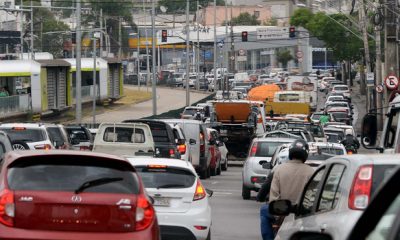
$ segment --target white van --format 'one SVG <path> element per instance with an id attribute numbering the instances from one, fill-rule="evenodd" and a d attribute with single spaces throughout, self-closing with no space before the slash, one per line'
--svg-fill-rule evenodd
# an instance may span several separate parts
<path id="1" fill-rule="evenodd" d="M 311 105 L 311 104 L 313 101 L 312 97 L 309 92 L 303 91 L 278 91 L 280 92 L 276 92 L 274 96 L 274 102 L 288 102 L 307 103 Z"/>
<path id="2" fill-rule="evenodd" d="M 317 97 L 318 83 L 317 79 L 301 76 L 291 76 L 286 80 L 287 82 L 287 90 L 294 91 L 302 91 L 307 92 L 310 96 L 311 98 L 310 103 L 310 107 L 312 111 L 315 111 L 317 108 L 318 101 Z"/>

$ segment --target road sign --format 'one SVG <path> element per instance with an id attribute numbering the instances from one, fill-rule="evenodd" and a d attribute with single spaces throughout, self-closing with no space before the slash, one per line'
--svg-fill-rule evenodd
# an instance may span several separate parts
<path id="1" fill-rule="evenodd" d="M 375 88 L 378 93 L 382 93 L 384 89 L 383 85 L 377 85 L 376 88 Z"/>
<path id="2" fill-rule="evenodd" d="M 385 83 L 386 87 L 390 90 L 394 90 L 398 88 L 399 82 L 398 78 L 397 77 L 393 75 L 390 75 L 385 78 Z"/>
<path id="3" fill-rule="evenodd" d="M 257 40 L 276 39 L 289 39 L 289 29 L 286 27 L 266 26 L 268 27 L 265 27 L 257 28 Z"/>
<path id="4" fill-rule="evenodd" d="M 371 86 L 370 87 L 375 85 L 375 80 L 374 73 L 372 72 L 368 72 L 366 75 L 367 86 Z"/>
<path id="5" fill-rule="evenodd" d="M 303 52 L 302 51 L 298 51 L 296 54 L 296 56 L 298 59 L 303 58 Z"/>
<path id="6" fill-rule="evenodd" d="M 230 58 L 232 61 L 235 60 L 235 56 L 231 56 Z"/>
<path id="7" fill-rule="evenodd" d="M 246 61 L 247 61 L 247 56 L 238 56 L 237 58 L 238 59 L 236 60 L 240 62 L 241 60 L 241 62 Z"/>
<path id="8" fill-rule="evenodd" d="M 245 56 L 246 52 L 244 49 L 240 49 L 239 52 L 240 57 L 241 56 Z"/>

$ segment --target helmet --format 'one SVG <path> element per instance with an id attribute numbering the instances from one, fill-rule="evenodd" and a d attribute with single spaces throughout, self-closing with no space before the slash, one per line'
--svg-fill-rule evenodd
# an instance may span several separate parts
<path id="1" fill-rule="evenodd" d="M 353 133 L 352 129 L 346 129 L 345 131 L 345 135 L 353 135 Z"/>
<path id="2" fill-rule="evenodd" d="M 307 142 L 302 139 L 297 139 L 299 140 L 296 140 L 290 145 L 289 150 L 289 159 L 291 160 L 296 159 L 301 160 L 304 162 L 307 160 L 309 151 L 309 147 Z"/>

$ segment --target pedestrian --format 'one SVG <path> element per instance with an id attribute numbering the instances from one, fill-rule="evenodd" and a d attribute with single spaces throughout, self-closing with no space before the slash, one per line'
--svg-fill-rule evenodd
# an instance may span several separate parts
<path id="1" fill-rule="evenodd" d="M 309 166 L 304 163 L 308 157 L 309 148 L 308 143 L 301 139 L 297 139 L 289 146 L 289 161 L 277 166 L 274 170 L 269 196 L 269 203 L 276 200 L 285 199 L 290 200 L 293 205 L 296 204 L 307 182 L 315 171 Z M 272 224 L 275 218 L 269 212 L 269 204 L 265 204 L 260 208 L 261 231 L 263 240 L 272 240 L 275 236 L 272 228 Z"/>
<path id="2" fill-rule="evenodd" d="M 319 120 L 319 121 L 321 125 L 322 126 L 323 126 L 330 121 L 330 115 L 325 111 L 324 111 Z"/>

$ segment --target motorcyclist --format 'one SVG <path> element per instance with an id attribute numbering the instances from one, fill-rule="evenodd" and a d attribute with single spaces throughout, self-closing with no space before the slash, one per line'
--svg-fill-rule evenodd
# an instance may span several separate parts
<path id="1" fill-rule="evenodd" d="M 325 111 L 324 110 L 323 115 L 321 115 L 319 120 L 321 125 L 323 126 L 330 121 L 330 115 Z"/>
<path id="2" fill-rule="evenodd" d="M 352 129 L 346 129 L 345 132 L 345 136 L 344 140 L 341 141 L 342 145 L 347 149 L 345 150 L 352 149 L 356 150 L 360 148 L 360 144 L 358 140 L 353 134 L 353 133 Z"/>
<path id="3" fill-rule="evenodd" d="M 303 163 L 307 160 L 309 150 L 308 143 L 301 139 L 297 139 L 289 147 L 289 161 L 278 166 L 274 170 L 272 177 L 271 187 L 269 195 L 269 202 L 276 200 L 283 199 L 290 200 L 293 204 L 297 203 L 299 197 L 305 185 L 315 170 Z M 263 240 L 269 240 L 274 239 L 274 233 L 272 228 L 272 224 L 275 219 L 269 212 L 269 204 L 268 204 L 262 206 L 260 210 L 261 232 Z"/>

